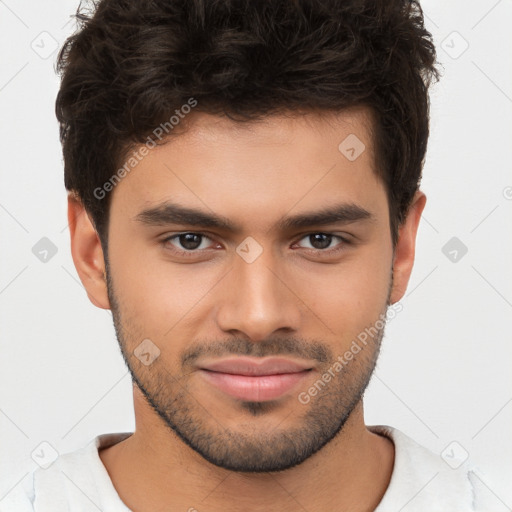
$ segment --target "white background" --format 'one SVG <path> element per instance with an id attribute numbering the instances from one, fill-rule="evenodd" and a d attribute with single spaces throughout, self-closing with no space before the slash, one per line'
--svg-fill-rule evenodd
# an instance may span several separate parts
<path id="1" fill-rule="evenodd" d="M 444 72 L 432 91 L 431 133 L 422 189 L 429 196 L 418 235 L 416 263 L 401 313 L 389 323 L 378 368 L 366 396 L 366 424 L 387 424 L 398 428 L 438 454 L 456 440 L 456 451 L 467 450 L 470 462 L 480 467 L 480 477 L 497 498 L 497 511 L 512 508 L 512 385 L 511 381 L 512 345 L 512 61 L 510 57 L 512 12 L 511 0 L 460 1 L 424 0 L 427 29 L 432 32 Z M 0 500 L 36 466 L 30 454 L 45 440 L 61 453 L 80 448 L 100 433 L 134 430 L 130 379 L 119 352 L 110 313 L 96 308 L 89 302 L 76 273 L 70 254 L 62 160 L 54 107 L 59 80 L 54 71 L 56 51 L 75 27 L 70 17 L 79 1 L 0 0 L 0 157 L 1 174 L 0 205 Z M 57 248 L 57 254 L 44 264 L 31 251 L 42 237 L 48 237 Z M 450 261 L 441 248 L 455 236 L 469 249 L 457 262 Z"/>

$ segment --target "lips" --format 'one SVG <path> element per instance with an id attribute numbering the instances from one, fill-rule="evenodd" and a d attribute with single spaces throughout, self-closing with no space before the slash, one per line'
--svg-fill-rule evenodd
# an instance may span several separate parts
<path id="1" fill-rule="evenodd" d="M 217 361 L 203 363 L 200 367 L 200 373 L 207 382 L 223 392 L 237 399 L 251 401 L 265 401 L 277 399 L 287 394 L 305 378 L 309 375 L 313 367 L 306 362 L 300 362 L 282 358 L 268 358 L 260 359 L 244 357 L 238 357 Z"/>

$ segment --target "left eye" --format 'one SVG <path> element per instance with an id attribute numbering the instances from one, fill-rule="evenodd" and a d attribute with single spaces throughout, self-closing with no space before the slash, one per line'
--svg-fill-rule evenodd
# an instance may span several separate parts
<path id="1" fill-rule="evenodd" d="M 328 249 L 330 245 L 334 238 L 337 238 L 343 242 L 346 241 L 342 237 L 330 234 L 324 233 L 315 233 L 304 236 L 301 240 L 306 239 L 313 245 L 312 249 L 319 250 L 323 250 Z"/>

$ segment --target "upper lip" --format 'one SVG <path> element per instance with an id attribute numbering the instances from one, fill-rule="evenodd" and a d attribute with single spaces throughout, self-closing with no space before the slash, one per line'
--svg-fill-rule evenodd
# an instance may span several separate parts
<path id="1" fill-rule="evenodd" d="M 299 362 L 288 359 L 272 357 L 270 358 L 252 358 L 239 356 L 235 357 L 216 361 L 209 363 L 200 365 L 200 369 L 223 373 L 251 376 L 257 376 L 281 374 L 302 372 L 303 371 L 312 369 L 312 365 L 305 362 Z"/>

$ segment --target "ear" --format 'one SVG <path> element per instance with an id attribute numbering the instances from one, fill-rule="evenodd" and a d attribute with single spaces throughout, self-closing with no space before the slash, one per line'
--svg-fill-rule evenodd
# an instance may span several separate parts
<path id="1" fill-rule="evenodd" d="M 96 306 L 103 309 L 110 309 L 106 281 L 104 256 L 99 237 L 82 203 L 73 193 L 68 193 L 68 220 L 71 239 L 71 249 L 73 261 L 81 281 L 86 290 L 89 300 Z"/>
<path id="2" fill-rule="evenodd" d="M 416 236 L 422 212 L 426 203 L 426 195 L 418 189 L 413 199 L 406 218 L 399 230 L 399 237 L 395 248 L 395 252 L 393 264 L 393 283 L 390 298 L 390 303 L 393 304 L 398 301 L 404 296 L 414 263 Z"/>

